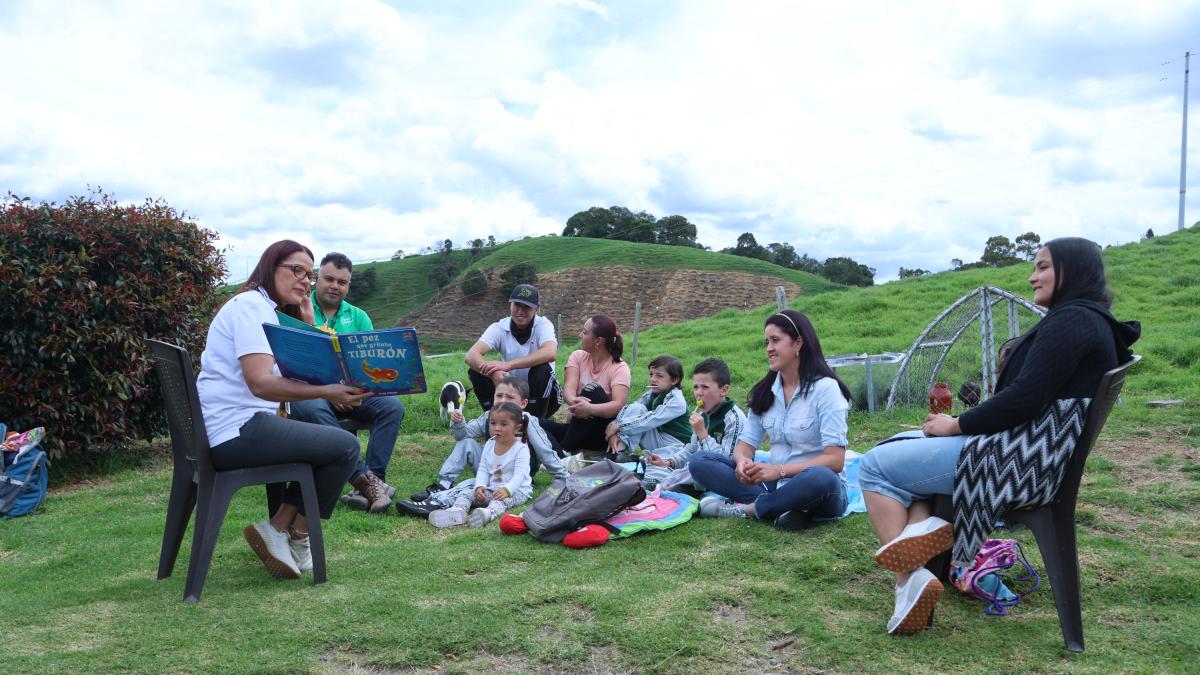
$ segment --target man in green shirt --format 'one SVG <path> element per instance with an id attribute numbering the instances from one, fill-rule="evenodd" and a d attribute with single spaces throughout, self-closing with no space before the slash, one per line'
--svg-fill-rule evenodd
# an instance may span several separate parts
<path id="1" fill-rule="evenodd" d="M 334 405 L 323 399 L 291 402 L 291 417 L 302 421 L 338 427 L 340 419 L 352 419 L 370 424 L 370 438 L 368 442 L 365 463 L 361 458 L 349 481 L 356 489 L 342 499 L 350 506 L 378 513 L 389 509 L 395 490 L 384 482 L 387 469 L 404 415 L 404 407 L 397 396 L 372 396 L 363 400 L 361 405 L 352 408 Z M 353 263 L 342 253 L 330 253 L 322 259 L 315 287 L 311 295 L 314 325 L 340 334 L 344 333 L 373 330 L 373 325 L 367 313 L 344 300 L 350 287 Z"/>

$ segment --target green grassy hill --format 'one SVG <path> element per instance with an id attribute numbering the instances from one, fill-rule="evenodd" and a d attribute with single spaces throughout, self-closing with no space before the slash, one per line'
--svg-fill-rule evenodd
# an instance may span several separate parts
<path id="1" fill-rule="evenodd" d="M 504 243 L 490 250 L 467 268 L 506 268 L 521 262 L 533 262 L 541 273 L 571 268 L 616 265 L 650 269 L 692 269 L 709 271 L 744 272 L 774 277 L 795 283 L 806 294 L 815 294 L 842 287 L 815 275 L 785 268 L 759 260 L 689 248 L 599 239 L 547 236 Z M 439 292 L 428 283 L 428 274 L 439 261 L 437 255 L 422 255 L 399 260 L 364 264 L 356 269 L 376 269 L 378 290 L 356 303 L 370 314 L 378 325 L 386 325 L 433 299 Z M 466 251 L 455 251 L 456 260 L 465 261 L 469 255 Z"/>
<path id="2" fill-rule="evenodd" d="M 1119 407 L 1114 419 L 1191 429 L 1196 402 L 1200 399 L 1200 341 L 1194 333 L 1200 311 L 1200 287 L 1193 281 L 1200 276 L 1200 229 L 1194 228 L 1142 242 L 1108 249 L 1104 252 L 1115 297 L 1114 312 L 1121 320 L 1140 319 L 1144 333 L 1134 350 L 1145 357 L 1127 384 L 1126 398 L 1135 404 Z M 1004 268 L 948 272 L 866 288 L 825 287 L 828 292 L 798 296 L 790 306 L 808 315 L 816 326 L 825 354 L 906 351 L 925 326 L 947 305 L 978 286 L 991 285 L 1028 297 L 1030 265 L 1022 264 Z M 650 329 L 639 336 L 638 359 L 633 373 L 635 394 L 646 385 L 645 362 L 658 353 L 670 353 L 682 359 L 687 367 L 713 355 L 727 360 L 734 374 L 733 396 L 741 401 L 749 387 L 767 371 L 761 346 L 763 321 L 771 308 L 747 311 L 726 310 L 708 318 Z M 408 397 L 410 416 L 405 428 L 440 429 L 432 394 L 426 398 Z M 426 363 L 431 387 L 446 380 L 465 377 L 460 353 Z M 1145 400 L 1182 397 L 1190 402 L 1187 407 L 1153 410 L 1144 407 Z M 577 344 L 572 337 L 560 342 L 559 369 Z M 853 389 L 863 369 L 842 370 Z M 551 237 L 518 244 L 544 246 Z M 563 326 L 564 335 L 573 336 L 577 330 Z M 626 343 L 626 356 L 632 357 L 632 344 Z M 1189 432 L 1193 444 L 1198 443 L 1195 430 Z M 875 424 L 863 413 L 863 423 Z"/>

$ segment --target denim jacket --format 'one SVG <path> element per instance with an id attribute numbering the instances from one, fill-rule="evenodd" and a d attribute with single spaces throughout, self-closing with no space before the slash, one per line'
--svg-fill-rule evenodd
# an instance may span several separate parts
<path id="1" fill-rule="evenodd" d="M 800 396 L 798 387 L 790 402 L 784 402 L 781 378 L 777 376 L 772 386 L 774 400 L 770 408 L 762 414 L 751 412 L 739 440 L 757 449 L 766 435 L 770 442 L 770 463 L 776 465 L 808 461 L 820 455 L 826 446 L 847 446 L 847 412 L 850 404 L 843 396 L 836 380 L 826 377 L 813 382 L 808 395 Z"/>

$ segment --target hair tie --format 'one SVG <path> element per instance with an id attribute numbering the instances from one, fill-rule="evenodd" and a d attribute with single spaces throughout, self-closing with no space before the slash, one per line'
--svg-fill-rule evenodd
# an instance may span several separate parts
<path id="1" fill-rule="evenodd" d="M 788 320 L 788 322 L 793 326 L 798 338 L 801 334 L 801 333 L 792 318 L 783 312 L 780 312 L 775 315 L 777 316 L 781 316 Z"/>

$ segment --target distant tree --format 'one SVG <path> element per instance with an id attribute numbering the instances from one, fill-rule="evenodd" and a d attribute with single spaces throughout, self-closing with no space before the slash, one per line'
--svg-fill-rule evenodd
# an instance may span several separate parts
<path id="1" fill-rule="evenodd" d="M 461 286 L 461 290 L 464 297 L 469 297 L 476 296 L 484 292 L 487 287 L 487 281 L 483 273 L 480 269 L 476 268 L 467 272 L 464 276 Z"/>
<path id="2" fill-rule="evenodd" d="M 1155 235 L 1152 228 L 1146 231 L 1142 238 L 1143 240 L 1155 238 Z"/>
<path id="3" fill-rule="evenodd" d="M 794 268 L 798 260 L 797 254 L 794 248 L 791 244 L 783 243 L 771 243 L 766 246 L 769 256 L 769 261 L 777 265 L 787 268 Z"/>
<path id="4" fill-rule="evenodd" d="M 519 263 L 509 268 L 500 275 L 501 281 L 501 290 L 504 298 L 508 298 L 516 285 L 523 283 L 534 284 L 537 280 L 537 267 L 531 263 Z"/>
<path id="5" fill-rule="evenodd" d="M 636 242 L 696 247 L 696 228 L 684 216 L 674 215 L 658 219 L 651 213 L 644 211 L 635 212 L 623 206 L 613 206 L 608 208 L 593 207 L 575 214 L 567 220 L 562 236 L 602 238 Z"/>
<path id="6" fill-rule="evenodd" d="M 352 304 L 360 304 L 363 299 L 368 297 L 374 293 L 378 285 L 376 274 L 376 269 L 372 267 L 354 271 L 351 276 L 351 285 L 345 299 Z"/>
<path id="7" fill-rule="evenodd" d="M 930 271 L 920 268 L 911 268 L 899 267 L 899 279 L 914 278 L 930 274 Z"/>
<path id="8" fill-rule="evenodd" d="M 802 271 L 818 275 L 822 275 L 823 266 L 820 261 L 810 257 L 806 254 L 801 254 L 796 260 L 793 268 Z"/>
<path id="9" fill-rule="evenodd" d="M 1014 248 L 1016 256 L 1025 261 L 1032 261 L 1041 247 L 1041 240 L 1040 236 L 1033 232 L 1027 232 L 1016 237 L 1014 244 Z"/>
<path id="10" fill-rule="evenodd" d="M 449 254 L 453 249 L 453 242 L 449 239 L 445 239 L 441 245 L 440 251 L 444 254 Z"/>
<path id="11" fill-rule="evenodd" d="M 398 249 L 395 253 L 392 254 L 391 259 L 396 260 L 402 259 L 406 256 L 402 249 Z"/>
<path id="12" fill-rule="evenodd" d="M 686 217 L 679 215 L 671 215 L 659 219 L 655 225 L 657 244 L 695 247 L 699 246 L 696 241 L 697 231 L 695 225 L 689 222 Z"/>
<path id="13" fill-rule="evenodd" d="M 496 246 L 496 241 L 494 235 L 489 235 L 487 238 L 486 246 L 489 248 Z"/>
<path id="14" fill-rule="evenodd" d="M 1015 248 L 1008 238 L 1001 235 L 991 236 L 987 241 L 979 262 L 984 266 L 996 268 L 1011 265 L 1021 261 L 1017 256 Z"/>
<path id="15" fill-rule="evenodd" d="M 734 247 L 722 250 L 725 253 L 764 260 L 770 260 L 770 254 L 766 247 L 759 245 L 753 234 L 749 232 L 745 232 L 739 236 Z"/>
<path id="16" fill-rule="evenodd" d="M 610 210 L 602 207 L 592 207 L 584 211 L 578 212 L 569 218 L 563 231 L 562 236 L 601 238 L 609 238 L 613 233 L 613 218 Z"/>
<path id="17" fill-rule="evenodd" d="M 956 258 L 951 259 L 951 270 L 957 270 L 963 267 L 963 263 L 962 259 Z"/>
<path id="18" fill-rule="evenodd" d="M 833 282 L 847 285 L 860 286 L 872 286 L 874 282 L 873 277 L 875 270 L 859 263 L 847 257 L 836 257 L 826 259 L 823 264 L 823 276 Z"/>

